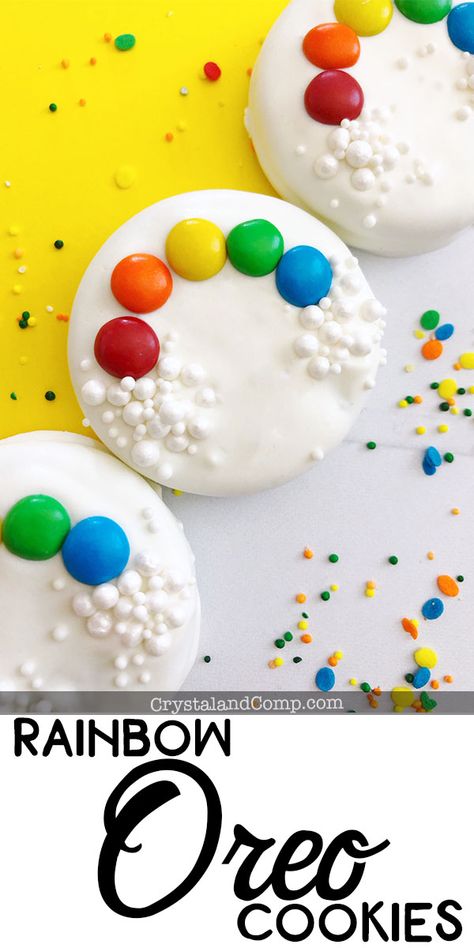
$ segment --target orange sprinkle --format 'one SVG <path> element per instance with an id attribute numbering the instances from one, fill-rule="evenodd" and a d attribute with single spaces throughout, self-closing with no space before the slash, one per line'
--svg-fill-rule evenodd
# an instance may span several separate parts
<path id="1" fill-rule="evenodd" d="M 381 696 L 382 692 L 380 687 L 378 686 L 372 689 L 374 695 L 378 696 L 377 697 Z"/>
<path id="2" fill-rule="evenodd" d="M 21 259 L 24 253 L 23 249 L 19 248 L 16 248 L 13 254 L 14 258 L 17 259 Z"/>
<path id="3" fill-rule="evenodd" d="M 437 584 L 440 591 L 445 595 L 450 597 L 454 597 L 458 595 L 459 591 L 459 587 L 456 581 L 451 577 L 447 575 L 442 575 L 437 577 Z"/>
<path id="4" fill-rule="evenodd" d="M 451 511 L 452 515 L 456 515 L 455 516 L 460 514 L 460 509 L 457 507 L 453 507 Z"/>
<path id="5" fill-rule="evenodd" d="M 165 135 L 165 139 L 167 142 L 171 142 L 174 140 L 174 136 L 172 132 L 167 132 Z"/>
<path id="6" fill-rule="evenodd" d="M 422 356 L 427 360 L 431 361 L 436 359 L 440 357 L 443 351 L 443 346 L 441 342 L 437 339 L 429 339 L 423 346 L 421 350 Z"/>
<path id="7" fill-rule="evenodd" d="M 300 637 L 302 642 L 305 644 L 310 644 L 313 640 L 312 634 L 306 633 Z"/>
<path id="8" fill-rule="evenodd" d="M 98 60 L 94 57 L 91 57 L 90 60 L 90 65 L 92 66 L 96 65 L 97 61 Z"/>
<path id="9" fill-rule="evenodd" d="M 82 97 L 79 101 L 79 105 L 81 106 L 85 106 L 86 104 L 86 100 L 83 98 Z"/>
<path id="10" fill-rule="evenodd" d="M 459 371 L 461 368 L 461 364 L 457 362 L 453 364 L 453 369 L 457 371 Z"/>
<path id="11" fill-rule="evenodd" d="M 435 690 L 439 689 L 439 681 L 434 679 L 434 680 L 431 681 L 431 687 Z"/>
<path id="12" fill-rule="evenodd" d="M 414 403 L 419 404 L 420 404 L 424 401 L 423 400 L 422 396 L 418 395 L 417 394 L 414 398 Z"/>
<path id="13" fill-rule="evenodd" d="M 270 669 L 274 669 L 276 667 L 275 664 L 274 660 L 270 660 L 268 663 L 268 666 Z"/>
<path id="14" fill-rule="evenodd" d="M 366 582 L 366 588 L 369 589 L 376 589 L 376 582 L 372 580 Z"/>
<path id="15" fill-rule="evenodd" d="M 427 554 L 427 558 L 430 560 L 434 560 L 435 556 L 435 555 L 433 551 L 429 551 Z"/>
<path id="16" fill-rule="evenodd" d="M 310 559 L 313 558 L 314 554 L 313 550 L 307 547 L 303 550 L 303 554 L 306 559 Z"/>
<path id="17" fill-rule="evenodd" d="M 249 67 L 246 71 L 247 76 L 251 77 L 253 72 L 253 68 L 251 67 Z"/>
<path id="18" fill-rule="evenodd" d="M 453 676 L 451 675 L 445 675 L 444 677 L 444 681 L 447 683 L 451 684 L 453 681 Z"/>
<path id="19" fill-rule="evenodd" d="M 69 315 L 61 313 L 59 313 L 56 315 L 56 319 L 59 321 L 68 322 L 70 317 L 69 316 Z"/>
<path id="20" fill-rule="evenodd" d="M 112 40 L 112 34 L 109 32 L 105 32 L 103 38 L 106 43 L 110 43 Z"/>
<path id="21" fill-rule="evenodd" d="M 69 68 L 70 64 L 70 63 L 69 59 L 65 58 L 61 61 L 61 64 L 62 68 L 67 69 Z"/>
<path id="22" fill-rule="evenodd" d="M 338 660 L 333 656 L 331 656 L 328 660 L 328 665 L 332 667 L 336 667 L 338 663 Z"/>
<path id="23" fill-rule="evenodd" d="M 423 709 L 422 706 L 421 701 L 418 699 L 413 702 L 412 707 L 415 708 L 416 711 L 420 711 Z"/>
<path id="24" fill-rule="evenodd" d="M 416 640 L 418 636 L 418 630 L 414 622 L 407 618 L 402 618 L 402 626 L 405 631 L 410 634 L 413 639 Z"/>
<path id="25" fill-rule="evenodd" d="M 454 398 L 452 397 L 450 397 L 446 399 L 447 403 L 451 406 L 454 406 L 456 403 Z"/>
<path id="26" fill-rule="evenodd" d="M 370 706 L 374 709 L 377 709 L 378 707 L 378 703 L 374 698 L 370 698 L 372 699 L 369 699 Z"/>
<path id="27" fill-rule="evenodd" d="M 297 603 L 305 603 L 307 598 L 305 594 L 301 593 L 298 593 L 295 598 Z"/>

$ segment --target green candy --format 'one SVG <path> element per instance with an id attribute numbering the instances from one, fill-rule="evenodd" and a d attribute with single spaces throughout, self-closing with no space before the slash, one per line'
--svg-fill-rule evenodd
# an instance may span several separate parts
<path id="1" fill-rule="evenodd" d="M 284 246 L 283 238 L 279 230 L 268 221 L 261 219 L 254 219 L 238 225 L 229 233 L 227 240 L 227 249 L 229 258 L 233 266 L 238 270 L 248 276 L 258 277 L 266 275 L 275 270 L 283 254 Z"/>
<path id="2" fill-rule="evenodd" d="M 52 558 L 59 552 L 71 528 L 70 518 L 64 507 L 55 499 L 45 495 L 38 494 L 26 497 L 19 501 L 9 510 L 3 525 L 3 540 L 6 547 L 13 554 L 27 560 L 44 560 Z"/>
<path id="3" fill-rule="evenodd" d="M 135 35 L 126 33 L 127 34 L 122 34 L 116 37 L 115 42 L 115 47 L 120 51 L 127 51 L 133 48 L 136 42 Z"/>
<path id="4" fill-rule="evenodd" d="M 421 327 L 426 330 L 434 330 L 438 326 L 440 319 L 440 315 L 438 311 L 432 310 L 427 310 L 422 316 L 420 320 Z"/>
<path id="5" fill-rule="evenodd" d="M 445 18 L 450 12 L 452 5 L 452 0 L 395 0 L 396 6 L 405 17 L 417 23 L 429 24 L 437 22 Z"/>

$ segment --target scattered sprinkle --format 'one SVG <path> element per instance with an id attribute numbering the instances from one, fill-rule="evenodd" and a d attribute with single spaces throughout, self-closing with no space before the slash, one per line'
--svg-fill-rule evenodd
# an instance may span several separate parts
<path id="1" fill-rule="evenodd" d="M 131 49 L 135 46 L 136 40 L 135 36 L 130 33 L 126 33 L 120 35 L 115 38 L 114 45 L 118 51 L 127 51 Z"/>
<path id="2" fill-rule="evenodd" d="M 207 79 L 213 82 L 218 80 L 221 77 L 222 71 L 218 64 L 214 62 L 210 61 L 206 62 L 203 68 L 204 74 Z"/>

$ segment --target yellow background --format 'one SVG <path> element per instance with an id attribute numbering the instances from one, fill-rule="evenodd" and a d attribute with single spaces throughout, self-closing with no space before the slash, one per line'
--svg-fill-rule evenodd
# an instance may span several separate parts
<path id="1" fill-rule="evenodd" d="M 106 0 L 12 0 L 2 4 L 2 52 L 0 63 L 2 98 L 2 145 L 0 151 L 0 296 L 0 437 L 41 427 L 83 431 L 81 414 L 70 385 L 67 366 L 67 322 L 57 320 L 57 314 L 69 314 L 77 286 L 89 261 L 104 241 L 121 223 L 145 206 L 171 194 L 192 189 L 225 187 L 273 193 L 253 154 L 242 122 L 249 81 L 247 70 L 254 64 L 261 42 L 287 0 Z M 133 32 L 138 40 L 132 51 L 119 52 L 102 38 L 107 31 L 114 37 L 124 32 Z M 127 190 L 118 189 L 113 176 L 123 164 L 134 167 L 136 182 Z M 202 66 L 208 59 L 219 62 L 222 78 L 213 84 L 202 77 Z M 21 331 L 16 318 L 27 309 L 37 324 Z M 43 398 L 48 389 L 57 393 L 52 403 Z M 62 251 L 52 247 L 57 238 L 65 241 Z M 57 102 L 58 110 L 52 115 L 47 106 Z M 63 58 L 71 61 L 68 70 L 60 66 Z M 181 86 L 189 88 L 189 96 L 179 95 Z M 164 139 L 169 131 L 175 135 L 171 143 Z M 24 251 L 21 260 L 14 257 L 15 250 Z"/>

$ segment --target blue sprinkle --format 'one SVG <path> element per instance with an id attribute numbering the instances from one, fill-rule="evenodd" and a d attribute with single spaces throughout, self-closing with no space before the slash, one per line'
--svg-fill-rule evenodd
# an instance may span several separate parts
<path id="1" fill-rule="evenodd" d="M 426 620 L 433 620 L 439 618 L 443 614 L 444 610 L 444 605 L 442 601 L 438 598 L 433 598 L 426 601 L 422 607 L 422 614 Z"/>
<path id="2" fill-rule="evenodd" d="M 450 11 L 447 22 L 449 36 L 454 45 L 459 49 L 474 54 L 474 3 L 470 2 L 466 2 L 460 4 Z"/>
<path id="3" fill-rule="evenodd" d="M 276 270 L 276 285 L 281 296 L 292 305 L 303 308 L 307 306 L 316 304 L 329 293 L 333 277 L 331 265 L 325 256 L 318 250 L 311 246 L 301 245 L 288 250 L 282 257 Z"/>
<path id="4" fill-rule="evenodd" d="M 430 681 L 431 675 L 430 669 L 424 667 L 420 667 L 416 672 L 414 676 L 413 683 L 413 687 L 417 690 L 422 688 Z"/>
<path id="5" fill-rule="evenodd" d="M 455 329 L 454 324 L 444 324 L 436 329 L 435 334 L 436 339 L 441 341 L 445 341 L 452 337 L 454 333 Z"/>
<path id="6" fill-rule="evenodd" d="M 425 458 L 430 465 L 435 467 L 439 467 L 442 463 L 442 458 L 439 451 L 435 447 L 431 446 L 427 448 L 425 454 Z"/>
<path id="7" fill-rule="evenodd" d="M 317 687 L 322 691 L 326 692 L 332 690 L 335 684 L 335 675 L 333 669 L 329 667 L 323 667 L 317 672 L 315 680 Z"/>
<path id="8" fill-rule="evenodd" d="M 424 472 L 427 476 L 431 476 L 435 474 L 437 469 L 436 468 L 436 467 L 429 462 L 425 456 L 422 463 L 422 467 Z"/>

